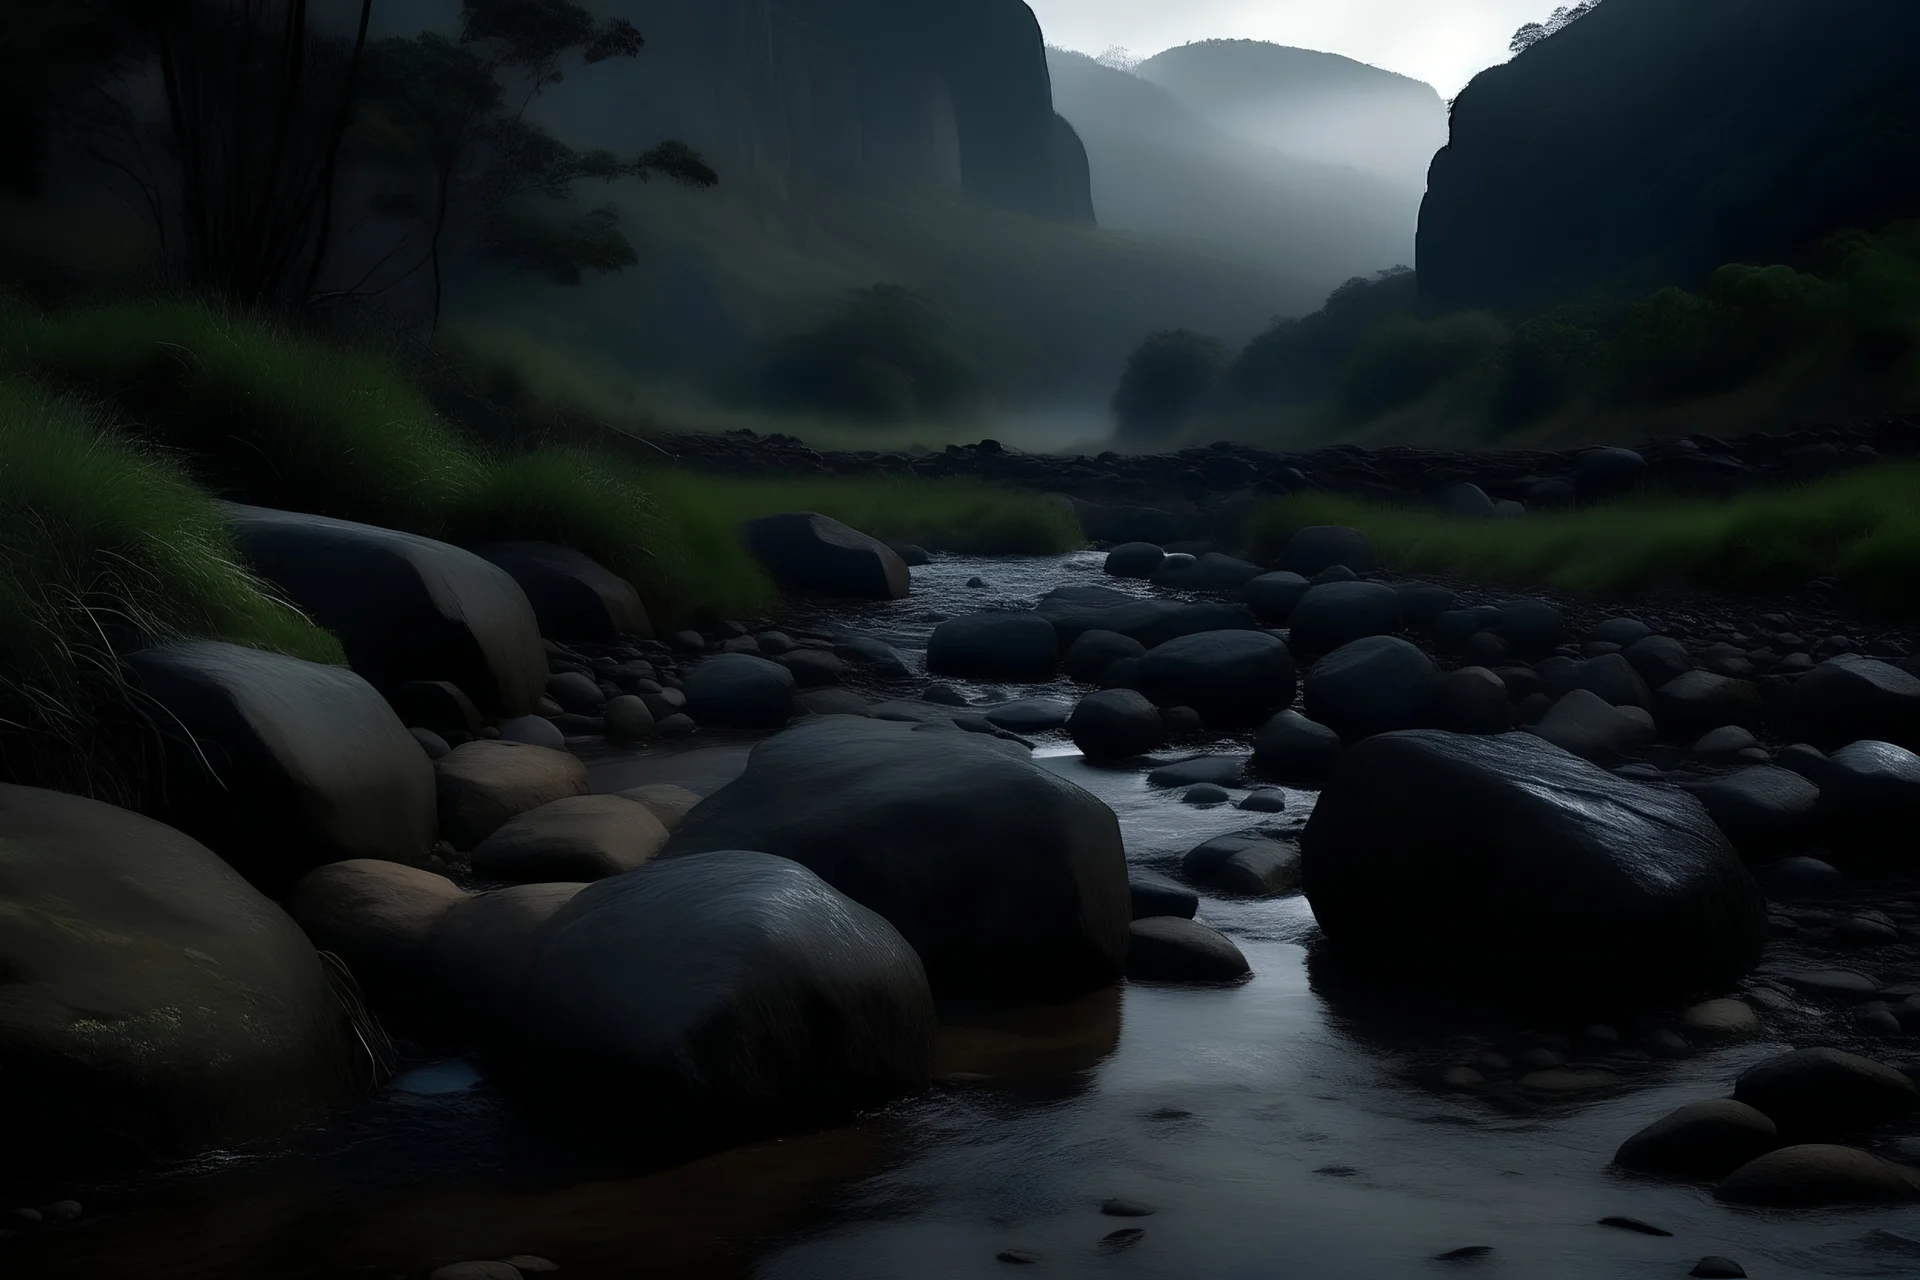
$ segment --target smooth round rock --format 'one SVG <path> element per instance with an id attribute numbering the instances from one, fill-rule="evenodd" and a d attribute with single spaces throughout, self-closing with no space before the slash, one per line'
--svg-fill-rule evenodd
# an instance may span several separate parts
<path id="1" fill-rule="evenodd" d="M 1254 831 L 1217 836 L 1192 849 L 1182 861 L 1182 875 L 1191 882 L 1227 894 L 1249 897 L 1272 897 L 1291 892 L 1300 884 L 1300 852 L 1298 846 Z"/>
<path id="2" fill-rule="evenodd" d="M 1192 920 L 1174 916 L 1163 916 L 1137 920 L 1131 924 L 1127 968 L 1129 980 L 1187 983 L 1227 983 L 1247 977 L 1251 968 L 1237 946 L 1224 935 Z"/>
<path id="3" fill-rule="evenodd" d="M 1152 543 L 1136 542 L 1122 544 L 1113 548 L 1107 556 L 1103 566 L 1104 572 L 1111 576 L 1134 579 L 1148 579 L 1165 559 L 1165 553 L 1161 547 Z"/>
<path id="4" fill-rule="evenodd" d="M 1093 630 L 1081 634 L 1068 648 L 1063 664 L 1064 671 L 1071 679 L 1084 683 L 1097 684 L 1113 664 L 1121 660 L 1143 658 L 1147 652 L 1146 646 L 1133 638 L 1111 631 Z"/>
<path id="5" fill-rule="evenodd" d="M 1867 1204 L 1906 1203 L 1920 1201 L 1920 1172 L 1864 1151 L 1837 1145 L 1815 1144 L 1786 1147 L 1761 1157 L 1733 1172 L 1714 1189 L 1716 1198 L 1730 1203 L 1783 1208 L 1807 1208 Z"/>
<path id="6" fill-rule="evenodd" d="M 1067 732 L 1081 752 L 1090 760 L 1103 761 L 1123 760 L 1148 753 L 1160 745 L 1165 736 L 1160 710 L 1142 694 L 1132 690 L 1116 689 L 1099 692 L 1081 700 L 1067 720 Z"/>
<path id="7" fill-rule="evenodd" d="M 1330 728 L 1347 741 L 1422 725 L 1429 710 L 1436 669 L 1431 659 L 1408 640 L 1390 636 L 1375 636 L 1347 644 L 1315 662 L 1303 683 L 1303 712 L 1311 719 Z"/>
<path id="8" fill-rule="evenodd" d="M 1136 920 L 1158 916 L 1172 916 L 1190 919 L 1196 914 L 1199 896 L 1191 889 L 1154 876 L 1136 873 L 1128 878 L 1132 902 L 1132 918 Z"/>
<path id="9" fill-rule="evenodd" d="M 1770 1116 L 1789 1140 L 1824 1141 L 1910 1114 L 1920 1102 L 1920 1092 L 1906 1074 L 1874 1060 L 1832 1048 L 1818 1047 L 1793 1051 L 1751 1067 L 1737 1078 L 1733 1096 Z"/>
<path id="10" fill-rule="evenodd" d="M 1018 682 L 1039 682 L 1052 679 L 1060 662 L 1060 640 L 1052 621 L 1034 611 L 979 613 L 952 618 L 937 625 L 929 640 L 926 663 L 931 674 L 964 678 Z"/>
<path id="11" fill-rule="evenodd" d="M 1283 711 L 1267 722 L 1257 735 L 1250 767 L 1256 773 L 1290 785 L 1309 787 L 1319 787 L 1330 774 L 1343 748 L 1339 736 L 1333 729 L 1308 719 L 1296 711 Z"/>
<path id="12" fill-rule="evenodd" d="M 741 730 L 766 730 L 784 726 L 795 715 L 797 682 L 794 673 L 786 667 L 763 658 L 737 653 L 724 653 L 700 662 L 685 680 L 687 714 L 704 727 Z"/>
<path id="13" fill-rule="evenodd" d="M 1372 572 L 1377 562 L 1369 542 L 1359 530 L 1343 526 L 1315 526 L 1298 530 L 1291 536 L 1281 554 L 1278 567 L 1282 570 L 1296 573 L 1309 578 L 1334 565 L 1341 565 L 1361 574 Z"/>
<path id="14" fill-rule="evenodd" d="M 1613 1162 L 1623 1168 L 1664 1176 L 1706 1179 L 1718 1179 L 1779 1145 L 1779 1135 L 1774 1121 L 1752 1106 L 1730 1099 L 1716 1099 L 1688 1104 L 1635 1133 L 1618 1149 Z"/>
<path id="15" fill-rule="evenodd" d="M 1254 720 L 1290 705 L 1296 694 L 1295 665 L 1286 643 L 1266 632 L 1233 630 L 1208 632 L 1177 638 L 1150 650 L 1142 662 L 1140 690 L 1158 704 L 1191 706 L 1211 721 L 1236 723 Z"/>
<path id="16" fill-rule="evenodd" d="M 1371 636 L 1390 635 L 1402 627 L 1400 595 L 1385 584 L 1365 582 L 1338 582 L 1311 586 L 1294 607 L 1289 620 L 1289 644 L 1304 654 L 1328 654 L 1346 644 Z"/>

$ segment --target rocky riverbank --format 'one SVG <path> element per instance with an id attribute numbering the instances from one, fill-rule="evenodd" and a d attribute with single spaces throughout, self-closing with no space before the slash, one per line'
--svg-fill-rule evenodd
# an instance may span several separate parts
<path id="1" fill-rule="evenodd" d="M 1788 433 L 1761 433 L 1724 439 L 1702 434 L 1649 441 L 1637 449 L 1465 450 L 1337 445 L 1296 452 L 1272 452 L 1233 442 L 1169 453 L 1074 455 L 1026 453 L 991 440 L 934 451 L 822 451 L 783 434 L 668 434 L 654 442 L 685 465 L 730 474 L 965 477 L 1068 495 L 1092 506 L 1082 519 L 1095 541 L 1167 541 L 1220 535 L 1218 511 L 1244 516 L 1246 504 L 1302 490 L 1346 494 L 1399 503 L 1440 503 L 1461 514 L 1511 515 L 1613 496 L 1645 483 L 1681 494 L 1726 497 L 1761 486 L 1798 483 L 1881 460 L 1920 456 L 1920 418 L 1906 417 L 1847 427 L 1812 427 Z"/>
<path id="2" fill-rule="evenodd" d="M 405 1058 L 461 1055 L 544 1144 L 669 1166 L 732 1144 L 982 1087 L 1046 1038 L 1033 1030 L 951 1051 L 967 1019 L 1125 991 L 1202 1001 L 1306 971 L 1303 981 L 1404 1077 L 1395 1087 L 1559 1125 L 1570 1109 L 1628 1097 L 1727 1047 L 1810 1042 L 1833 1055 L 1743 1057 L 1736 1117 L 1686 1115 L 1628 1143 L 1621 1164 L 1675 1170 L 1739 1203 L 1850 1205 L 1920 1197 L 1909 1163 L 1920 995 L 1920 903 L 1903 837 L 1920 808 L 1920 683 L 1908 638 L 1791 610 L 1731 618 L 1679 608 L 1637 616 L 1394 577 L 1352 529 L 1307 529 L 1270 566 L 1146 545 L 1005 564 L 913 556 L 800 512 L 757 524 L 749 541 L 783 583 L 814 594 L 790 616 L 655 637 L 631 588 L 579 555 L 528 544 L 467 550 L 339 521 L 249 510 L 239 522 L 249 559 L 340 635 L 354 672 L 209 643 L 160 646 L 129 660 L 133 683 L 176 730 L 159 823 L 91 802 L 18 787 L 0 790 L 0 824 L 24 854 L 7 894 L 135 943 L 76 953 L 61 930 L 9 934 L 3 958 L 62 1010 L 108 988 L 146 1034 L 119 1049 L 90 1038 L 86 1018 L 0 1019 L 0 1053 L 40 1045 L 26 1134 L 62 1164 L 27 1170 L 19 1204 L 90 1202 L 103 1173 L 268 1137 L 328 1111 L 394 1065 L 369 1006 Z M 591 760 L 672 761 L 720 743 L 728 765 L 701 784 L 597 785 Z M 45 1274 L 99 1274 L 100 1249 L 51 1219 L 8 1241 Z M 462 1257 L 570 1259 L 564 1238 L 507 1241 Z M 207 1016 L 189 1024 L 156 1017 L 156 990 L 187 991 Z M 240 1006 L 277 1010 L 265 1041 L 231 1044 Z M 407 1249 L 352 1263 L 432 1270 Z M 1415 1256 L 1497 1247 L 1460 1239 Z M 1012 1238 L 1000 1252 L 1049 1257 Z"/>

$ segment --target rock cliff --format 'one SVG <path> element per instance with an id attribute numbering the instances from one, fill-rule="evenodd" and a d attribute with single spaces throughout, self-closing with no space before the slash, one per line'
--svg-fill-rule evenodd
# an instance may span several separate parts
<path id="1" fill-rule="evenodd" d="M 629 150 L 637 138 L 679 137 L 701 151 L 727 182 L 752 182 L 778 195 L 804 183 L 897 182 L 959 188 L 993 206 L 1065 221 L 1093 221 L 1085 152 L 1071 127 L 1055 114 L 1040 28 L 1022 0 L 605 0 L 595 9 L 631 19 L 647 38 L 649 48 L 631 74 L 581 75 L 539 104 L 543 119 L 574 141 Z"/>
<path id="2" fill-rule="evenodd" d="M 1695 285 L 1723 262 L 1789 260 L 1832 232 L 1920 215 L 1920 6 L 1910 0 L 1606 0 L 1582 20 L 1475 79 L 1454 102 L 1450 143 L 1433 159 L 1416 250 L 1423 302 L 1434 309 L 1521 307 L 1597 295 L 1632 297 L 1668 284 Z"/>

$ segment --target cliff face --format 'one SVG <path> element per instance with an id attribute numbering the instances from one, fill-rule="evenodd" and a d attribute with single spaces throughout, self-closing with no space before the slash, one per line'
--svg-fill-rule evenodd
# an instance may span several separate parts
<path id="1" fill-rule="evenodd" d="M 705 155 L 727 182 L 752 182 L 780 196 L 799 184 L 878 180 L 959 188 L 994 206 L 1066 221 L 1092 221 L 1085 152 L 1055 114 L 1040 28 L 1022 0 L 623 0 L 604 0 L 596 10 L 632 19 L 649 44 L 633 72 L 584 74 L 540 102 L 541 118 L 573 140 L 625 150 L 660 137 L 680 137 Z"/>
<path id="2" fill-rule="evenodd" d="M 1571 27 L 1475 79 L 1455 101 L 1449 145 L 1433 158 L 1417 250 L 1423 304 L 1438 309 L 1526 306 L 1597 295 L 1631 297 L 1668 284 L 1694 285 L 1726 261 L 1785 261 L 1834 231 L 1920 214 L 1920 4 L 1901 0 L 1608 0 Z"/>

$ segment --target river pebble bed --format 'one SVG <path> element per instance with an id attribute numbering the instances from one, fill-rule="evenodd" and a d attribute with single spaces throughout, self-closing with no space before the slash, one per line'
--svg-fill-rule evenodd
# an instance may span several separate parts
<path id="1" fill-rule="evenodd" d="M 1686 1276 L 1708 1254 L 1734 1259 L 1753 1278 L 1920 1275 L 1920 1208 L 1786 1212 L 1725 1206 L 1703 1185 L 1638 1178 L 1608 1167 L 1621 1140 L 1685 1102 L 1725 1096 L 1743 1068 L 1791 1047 L 1829 1043 L 1911 1066 L 1908 1042 L 1871 1039 L 1846 1010 L 1781 978 L 1823 968 L 1867 971 L 1880 986 L 1920 981 L 1912 886 L 1878 883 L 1866 895 L 1894 926 L 1891 936 L 1840 943 L 1822 926 L 1850 903 L 1780 914 L 1766 962 L 1741 993 L 1762 1017 L 1757 1034 L 1717 1040 L 1674 1019 L 1638 1027 L 1584 1028 L 1575 1012 L 1543 1008 L 1525 1024 L 1343 986 L 1319 962 L 1314 916 L 1301 895 L 1250 901 L 1202 893 L 1198 919 L 1233 938 L 1254 969 L 1246 984 L 1212 989 L 1129 983 L 1057 1008 L 953 1013 L 941 1036 L 939 1085 L 845 1129 L 772 1141 L 661 1170 L 590 1165 L 521 1127 L 469 1061 L 410 1062 L 381 1094 L 326 1127 L 270 1152 L 233 1153 L 154 1183 L 88 1189 L 88 1223 L 23 1253 L 8 1275 L 60 1277 L 416 1277 L 460 1260 L 537 1257 L 567 1276 L 750 1276 L 773 1280 L 953 1280 L 1009 1274 L 1188 1278 L 1509 1276 L 1583 1278 Z M 1065 583 L 1152 591 L 1103 576 L 1099 553 L 1029 559 L 933 558 L 905 601 L 814 609 L 784 625 L 873 636 L 923 672 L 927 637 L 942 618 L 979 609 L 1024 607 Z M 1184 853 L 1211 836 L 1250 829 L 1296 835 L 1313 809 L 1313 793 L 1288 789 L 1282 812 L 1242 811 L 1243 786 L 1224 803 L 1193 806 L 1137 768 L 1093 767 L 1059 731 L 1027 735 L 1040 763 L 1098 796 L 1118 814 L 1132 867 L 1173 878 Z M 599 793 L 666 780 L 707 794 L 739 773 L 752 740 L 704 733 L 672 747 L 580 745 Z M 977 704 L 1048 694 L 1047 688 L 955 683 Z M 856 680 L 868 697 L 917 698 L 928 680 Z M 1248 751 L 1243 737 L 1189 743 L 1156 759 Z M 1563 1067 L 1557 1089 L 1516 1083 L 1541 1063 Z M 1920 1139 L 1890 1134 L 1882 1153 L 1912 1160 Z"/>

